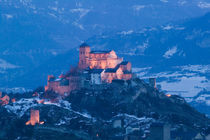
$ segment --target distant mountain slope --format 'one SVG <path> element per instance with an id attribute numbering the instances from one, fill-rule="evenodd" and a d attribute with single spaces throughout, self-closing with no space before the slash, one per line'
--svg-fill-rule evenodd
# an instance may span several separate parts
<path id="1" fill-rule="evenodd" d="M 30 0 L 0 0 L 0 37 L 0 59 L 19 67 L 4 69 L 0 77 L 0 86 L 3 87 L 26 86 L 31 87 L 42 84 L 41 80 L 36 79 L 36 84 L 30 84 L 30 81 L 41 75 L 46 78 L 45 66 L 52 68 L 50 71 L 65 71 L 67 65 L 74 64 L 66 58 L 73 55 L 72 51 L 65 53 L 69 50 L 76 49 L 81 42 L 94 35 L 99 35 L 105 32 L 127 31 L 131 30 L 135 31 L 143 27 L 161 25 L 168 22 L 173 22 L 202 15 L 210 10 L 208 1 L 203 0 L 185 1 L 158 1 L 154 0 L 150 1 L 142 1 L 136 0 L 132 1 L 122 0 L 112 1 L 104 0 L 100 2 L 96 0 L 90 1 L 81 0 L 75 1 L 59 0 L 61 1 L 51 0 L 38 0 L 34 1 Z M 59 67 L 52 67 L 57 65 L 55 63 L 64 64 Z M 26 75 L 30 77 L 28 80 L 24 80 L 25 76 Z M 51 59 L 55 61 L 55 57 L 57 62 L 52 63 Z M 115 46 L 110 45 L 113 49 Z M 187 9 L 191 9 L 189 13 Z M 90 42 L 90 45 L 95 43 Z M 22 82 L 16 79 L 23 80 Z M 64 55 L 60 57 L 63 53 Z"/>
<path id="2" fill-rule="evenodd" d="M 210 40 L 210 23 L 209 25 L 210 14 L 205 14 L 207 15 L 201 17 L 186 21 L 185 23 L 173 25 L 174 24 L 168 24 L 164 26 L 152 28 L 145 28 L 141 30 L 135 31 L 131 31 L 111 32 L 89 38 L 86 42 L 94 49 L 114 49 L 118 55 L 132 62 L 133 67 L 153 67 L 153 70 L 159 71 L 163 71 L 170 68 L 170 66 L 176 66 L 190 64 L 208 64 L 210 59 L 209 60 L 209 55 L 210 49 L 208 45 L 208 41 Z M 18 76 L 19 74 L 12 76 L 17 78 L 14 83 L 13 77 L 8 80 L 9 85 L 16 86 L 34 87 L 45 84 L 46 80 L 47 74 L 58 74 L 62 72 L 65 72 L 69 69 L 70 65 L 76 65 L 78 61 L 78 49 L 74 48 L 67 52 L 62 54 L 59 54 L 42 62 L 39 66 L 30 68 L 32 69 L 25 71 L 22 75 L 24 76 Z M 44 59 L 48 58 L 43 55 L 38 59 Z"/>
<path id="3" fill-rule="evenodd" d="M 200 94 L 199 92 L 197 96 L 191 98 L 187 98 L 188 102 L 195 108 L 200 112 L 205 113 L 209 116 L 210 116 L 210 110 L 209 112 L 210 106 L 210 92 L 205 90 L 201 91 Z"/>
<path id="4" fill-rule="evenodd" d="M 187 21 L 185 23 L 176 25 L 170 24 L 165 26 L 153 28 L 146 28 L 142 30 L 138 31 L 126 31 L 120 32 L 113 34 L 105 34 L 101 36 L 96 36 L 91 38 L 86 41 L 97 49 L 116 49 L 117 53 L 129 60 L 136 66 L 154 66 L 162 64 L 166 66 L 182 65 L 191 64 L 209 64 L 210 42 L 210 13 L 209 13 L 202 17 Z"/>

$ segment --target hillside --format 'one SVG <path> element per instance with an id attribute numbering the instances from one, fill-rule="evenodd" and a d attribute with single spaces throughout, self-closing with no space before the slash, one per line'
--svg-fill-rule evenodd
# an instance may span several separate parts
<path id="1" fill-rule="evenodd" d="M 158 86 L 165 92 L 170 94 L 179 95 L 183 97 L 189 97 L 191 98 L 197 95 L 201 91 L 210 89 L 209 84 L 209 74 L 210 68 L 208 64 L 210 50 L 208 46 L 209 36 L 209 25 L 210 14 L 206 14 L 205 16 L 186 21 L 184 23 L 175 25 L 171 24 L 154 28 L 147 28 L 138 31 L 120 32 L 111 32 L 88 39 L 87 42 L 94 50 L 105 49 L 114 49 L 120 57 L 123 57 L 127 60 L 131 61 L 134 68 L 133 71 L 142 79 L 148 79 L 148 77 L 156 77 Z M 46 78 L 48 74 L 53 74 L 58 75 L 62 72 L 66 72 L 70 67 L 70 65 L 76 65 L 78 61 L 78 52 L 76 48 L 64 54 L 58 55 L 47 62 L 25 73 L 24 76 L 17 76 L 16 82 L 14 83 L 12 78 L 10 84 L 16 86 L 35 87 L 46 84 Z M 210 114 L 208 110 L 209 106 L 207 103 L 205 113 Z M 205 98 L 208 103 L 209 99 Z"/>
<path id="2" fill-rule="evenodd" d="M 35 139 L 55 139 L 61 137 L 66 140 L 70 137 L 77 139 L 121 139 L 129 136 L 144 139 L 154 134 L 150 134 L 150 129 L 153 124 L 157 124 L 166 123 L 171 125 L 170 129 L 172 138 L 180 138 L 186 140 L 193 138 L 199 132 L 205 131 L 210 123 L 210 120 L 195 110 L 187 104 L 183 98 L 176 96 L 167 97 L 166 95 L 151 87 L 140 79 L 135 79 L 127 82 L 117 81 L 114 82 L 110 85 L 104 86 L 98 89 L 96 87 L 74 91 L 70 95 L 67 99 L 54 103 L 46 100 L 43 104 L 38 104 L 39 98 L 30 98 L 27 92 L 27 97 L 19 98 L 15 103 L 11 103 L 5 106 L 0 108 L 1 112 L 3 112 L 0 119 L 0 123 L 5 124 L 0 129 L 3 134 L 0 138 L 10 139 L 15 139 L 18 137 L 21 139 L 37 138 Z M 44 125 L 29 126 L 23 125 L 29 120 L 29 113 L 31 108 L 40 110 L 40 121 L 44 121 Z M 121 125 L 114 126 L 117 120 L 122 120 Z M 7 117 L 12 117 L 12 121 L 6 121 Z M 10 133 L 17 128 L 21 128 L 11 134 Z M 127 130 L 131 128 L 131 132 Z"/>

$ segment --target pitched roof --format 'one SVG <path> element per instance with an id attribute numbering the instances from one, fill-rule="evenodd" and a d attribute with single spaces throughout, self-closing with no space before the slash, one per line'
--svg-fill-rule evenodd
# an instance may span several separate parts
<path id="1" fill-rule="evenodd" d="M 116 72 L 120 67 L 119 63 L 115 68 L 109 68 L 105 69 L 105 73 L 116 73 Z"/>
<path id="2" fill-rule="evenodd" d="M 113 82 L 111 83 L 124 84 L 125 82 L 125 81 L 121 79 L 115 79 L 111 81 Z"/>
<path id="3" fill-rule="evenodd" d="M 126 71 L 128 70 L 122 72 L 125 74 L 132 74 L 132 72 L 130 71 Z"/>
<path id="4" fill-rule="evenodd" d="M 110 50 L 106 51 L 91 51 L 90 53 L 94 54 L 98 54 L 109 53 L 112 51 Z"/>
<path id="5" fill-rule="evenodd" d="M 68 86 L 69 84 L 69 80 L 65 79 L 64 79 L 60 81 L 60 86 Z"/>
<path id="6" fill-rule="evenodd" d="M 105 73 L 114 73 L 118 70 L 115 68 L 107 68 L 109 69 L 105 69 Z"/>
<path id="7" fill-rule="evenodd" d="M 130 62 L 126 61 L 124 61 L 119 64 L 121 65 L 126 65 Z"/>
<path id="8" fill-rule="evenodd" d="M 80 47 L 85 47 L 90 46 L 84 42 L 84 43 L 81 44 Z"/>
<path id="9" fill-rule="evenodd" d="M 154 127 L 162 127 L 166 124 L 158 122 L 156 123 L 152 123 L 151 126 Z"/>
<path id="10" fill-rule="evenodd" d="M 51 78 L 47 81 L 51 82 L 56 80 L 56 78 L 54 77 L 49 77 Z"/>
<path id="11" fill-rule="evenodd" d="M 103 69 L 92 69 L 91 68 L 90 73 L 99 74 L 103 72 L 105 70 Z"/>

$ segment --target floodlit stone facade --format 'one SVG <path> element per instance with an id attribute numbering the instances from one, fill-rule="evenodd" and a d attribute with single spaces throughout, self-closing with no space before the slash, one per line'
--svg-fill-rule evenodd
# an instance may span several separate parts
<path id="1" fill-rule="evenodd" d="M 98 85 L 106 83 L 112 83 L 112 80 L 118 79 L 123 80 L 128 80 L 132 78 L 132 74 L 131 63 L 127 61 L 123 61 L 123 58 L 119 58 L 113 50 L 107 51 L 91 51 L 90 46 L 85 43 L 84 43 L 80 46 L 79 51 L 79 62 L 77 67 L 71 69 L 67 74 L 63 75 L 63 74 L 59 76 L 59 78 L 54 77 L 53 75 L 49 75 L 48 78 L 47 86 L 45 86 L 45 91 L 47 91 L 51 90 L 63 96 L 67 96 L 72 90 L 79 89 L 84 86 L 88 84 L 94 85 Z"/>
<path id="2" fill-rule="evenodd" d="M 99 69 L 114 68 L 120 63 L 124 60 L 123 59 L 118 57 L 114 51 L 90 51 L 90 46 L 87 45 L 87 44 L 83 44 L 80 46 L 79 53 L 79 63 L 78 67 L 81 69 L 86 69 L 84 68 L 90 67 L 92 69 Z"/>
<path id="3" fill-rule="evenodd" d="M 0 94 L 0 105 L 7 105 L 9 103 L 10 99 L 11 98 L 7 95 L 5 95 L 5 96 L 1 98 L 2 94 L 1 92 Z"/>
<path id="4" fill-rule="evenodd" d="M 32 125 L 33 126 L 37 124 L 42 124 L 45 122 L 40 122 L 39 110 L 35 110 L 31 109 L 30 118 L 30 119 L 27 123 L 26 121 L 26 125 Z"/>

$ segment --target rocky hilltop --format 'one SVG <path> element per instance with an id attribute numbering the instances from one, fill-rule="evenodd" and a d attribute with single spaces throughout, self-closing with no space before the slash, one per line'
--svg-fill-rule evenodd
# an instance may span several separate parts
<path id="1" fill-rule="evenodd" d="M 27 93 L 20 95 L 9 95 L 12 97 L 16 97 L 17 101 L 1 107 L 0 110 L 1 114 L 0 119 L 1 128 L 0 129 L 0 139 L 58 139 L 62 137 L 62 139 L 126 139 L 154 139 L 161 131 L 163 129 L 170 134 L 171 139 L 179 138 L 188 140 L 194 138 L 198 133 L 202 133 L 204 136 L 207 135 L 210 120 L 204 115 L 200 113 L 188 105 L 183 98 L 173 95 L 165 95 L 138 78 L 127 81 L 115 80 L 112 84 L 90 87 L 79 90 L 72 91 L 69 97 L 62 99 L 49 99 L 50 96 L 54 98 L 56 93 L 44 93 L 40 89 L 36 91 L 41 95 L 38 97 L 32 97 L 32 93 Z M 40 111 L 40 121 L 44 121 L 44 124 L 38 124 L 34 126 L 26 125 L 25 124 L 30 118 L 30 111 L 32 108 Z M 160 128 L 157 132 L 154 128 Z"/>

